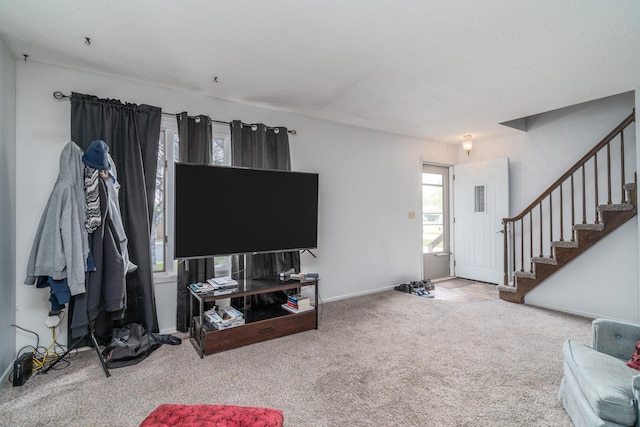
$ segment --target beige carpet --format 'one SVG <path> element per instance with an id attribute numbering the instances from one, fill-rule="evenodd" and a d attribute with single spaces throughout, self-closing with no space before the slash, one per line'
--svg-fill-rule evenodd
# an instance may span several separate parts
<path id="1" fill-rule="evenodd" d="M 590 320 L 493 299 L 462 302 L 445 298 L 448 289 L 439 289 L 436 284 L 436 298 L 429 299 L 392 291 L 329 303 L 322 307 L 319 329 L 200 358 L 187 339 L 179 346 L 164 345 L 139 365 L 111 370 L 112 376 L 106 379 L 94 352 L 80 352 L 66 369 L 32 377 L 22 388 L 4 384 L 0 392 L 0 426 L 136 426 L 161 403 L 208 403 L 271 407 L 283 410 L 286 426 L 571 426 L 570 420 L 557 401 L 557 393 L 562 374 L 562 342 L 569 338 L 590 342 Z"/>

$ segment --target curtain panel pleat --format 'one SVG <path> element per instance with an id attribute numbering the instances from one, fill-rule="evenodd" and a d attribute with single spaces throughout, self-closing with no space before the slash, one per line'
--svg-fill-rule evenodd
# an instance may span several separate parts
<path id="1" fill-rule="evenodd" d="M 231 124 L 231 139 L 232 165 L 261 169 L 284 170 L 291 171 L 291 165 L 289 144 L 287 128 L 283 127 L 273 128 L 268 128 L 263 124 L 256 124 L 254 131 L 251 126 L 242 125 L 242 121 L 234 120 Z M 251 255 L 251 272 L 246 272 L 244 277 L 255 278 L 267 278 L 272 279 L 278 277 L 279 272 L 293 268 L 300 272 L 300 253 L 295 251 Z M 242 256 L 233 256 L 233 271 L 239 272 L 244 270 L 244 261 Z"/>
<path id="2" fill-rule="evenodd" d="M 73 93 L 71 99 L 71 139 L 85 151 L 93 141 L 100 139 L 108 145 L 110 154 L 118 171 L 118 180 L 120 184 L 119 199 L 124 228 L 128 238 L 130 259 L 138 268 L 126 276 L 127 286 L 125 321 L 129 323 L 139 323 L 151 332 L 159 332 L 158 327 L 151 260 L 150 234 L 153 211 L 161 117 L 161 109 L 157 107 L 127 103 L 112 99 L 100 99 L 91 95 Z M 96 325 L 96 331 L 110 329 L 109 325 Z"/>
<path id="3" fill-rule="evenodd" d="M 212 163 L 212 126 L 208 116 L 189 117 L 187 112 L 181 112 L 177 117 L 179 143 L 179 161 L 184 163 L 207 164 Z M 188 285 L 192 283 L 203 282 L 215 276 L 214 257 L 182 260 L 178 265 L 177 297 L 176 330 L 183 332 L 188 331 L 191 319 L 189 317 L 189 296 Z M 212 192 L 212 188 L 203 188 L 203 197 Z"/>

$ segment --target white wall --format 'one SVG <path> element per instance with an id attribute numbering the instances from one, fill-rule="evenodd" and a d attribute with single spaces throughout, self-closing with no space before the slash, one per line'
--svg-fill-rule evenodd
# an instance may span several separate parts
<path id="1" fill-rule="evenodd" d="M 470 157 L 460 151 L 459 162 L 477 161 L 508 156 L 510 163 L 510 216 L 516 215 L 540 194 L 630 114 L 635 104 L 634 92 L 630 92 L 530 117 L 528 130 L 509 137 L 489 141 L 485 140 L 475 141 Z M 606 317 L 630 321 L 640 321 L 640 309 L 638 283 L 638 221 L 630 221 L 525 296 L 525 303 L 592 317 Z M 634 131 L 625 136 L 632 141 L 638 137 Z"/>
<path id="2" fill-rule="evenodd" d="M 0 300 L 0 342 L 4 343 L 0 347 L 0 380 L 4 381 L 10 371 L 15 354 L 15 334 L 14 327 L 10 325 L 15 322 L 15 301 L 16 293 L 14 284 L 16 279 L 15 268 L 15 221 L 15 183 L 16 179 L 15 156 L 15 85 L 16 81 L 15 60 L 0 36 L 0 292 L 2 296 Z"/>
<path id="3" fill-rule="evenodd" d="M 408 212 L 421 212 L 421 159 L 439 164 L 453 164 L 457 156 L 457 146 L 426 142 L 415 139 L 318 120 L 299 115 L 247 106 L 169 89 L 31 62 L 17 61 L 17 137 L 16 258 L 17 322 L 41 334 L 41 341 L 46 342 L 51 333 L 43 325 L 48 309 L 48 292 L 21 284 L 36 227 L 58 173 L 58 155 L 70 137 L 70 110 L 68 100 L 58 101 L 51 96 L 54 91 L 86 93 L 140 104 L 145 103 L 161 107 L 164 111 L 174 113 L 186 110 L 193 114 L 206 114 L 217 120 L 241 119 L 246 122 L 263 122 L 269 125 L 283 125 L 298 132 L 290 140 L 293 170 L 319 172 L 320 178 L 319 248 L 314 251 L 318 258 L 303 254 L 302 270 L 319 272 L 321 276 L 320 294 L 324 301 L 377 291 L 404 281 L 421 279 L 421 215 L 409 220 Z M 175 313 L 171 303 L 175 287 L 159 284 L 156 288 L 160 329 L 166 332 L 175 328 Z M 32 342 L 28 334 L 18 333 L 18 347 Z"/>

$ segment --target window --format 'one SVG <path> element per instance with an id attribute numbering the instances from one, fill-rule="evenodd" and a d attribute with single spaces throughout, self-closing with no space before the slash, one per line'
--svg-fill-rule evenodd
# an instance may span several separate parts
<path id="1" fill-rule="evenodd" d="M 169 117 L 163 117 L 159 142 L 158 157 L 158 166 L 156 176 L 156 188 L 155 192 L 153 218 L 151 226 L 151 241 L 152 263 L 154 273 L 164 273 L 170 275 L 177 274 L 177 261 L 173 260 L 173 221 L 174 163 L 178 161 L 179 151 L 179 140 L 175 118 Z M 213 124 L 212 151 L 212 163 L 216 165 L 230 165 L 230 129 L 228 125 Z M 215 257 L 216 275 L 228 275 L 230 271 L 230 257 Z"/>
<path id="2" fill-rule="evenodd" d="M 474 213 L 485 213 L 486 197 L 485 185 L 478 185 L 474 187 L 475 200 L 474 201 Z"/>
<path id="3" fill-rule="evenodd" d="M 422 177 L 422 193 L 423 207 L 422 211 L 423 219 L 423 253 L 443 252 L 445 244 L 445 222 L 444 205 L 445 197 L 443 175 L 442 173 L 431 173 L 423 172 Z"/>

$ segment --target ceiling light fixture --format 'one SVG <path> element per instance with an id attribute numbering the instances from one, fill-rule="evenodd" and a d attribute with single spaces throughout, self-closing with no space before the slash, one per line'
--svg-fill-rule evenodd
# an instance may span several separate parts
<path id="1" fill-rule="evenodd" d="M 469 155 L 471 150 L 472 150 L 473 142 L 471 138 L 472 138 L 472 135 L 464 135 L 463 138 L 464 140 L 462 145 L 463 149 L 463 150 L 467 152 L 467 155 Z"/>

